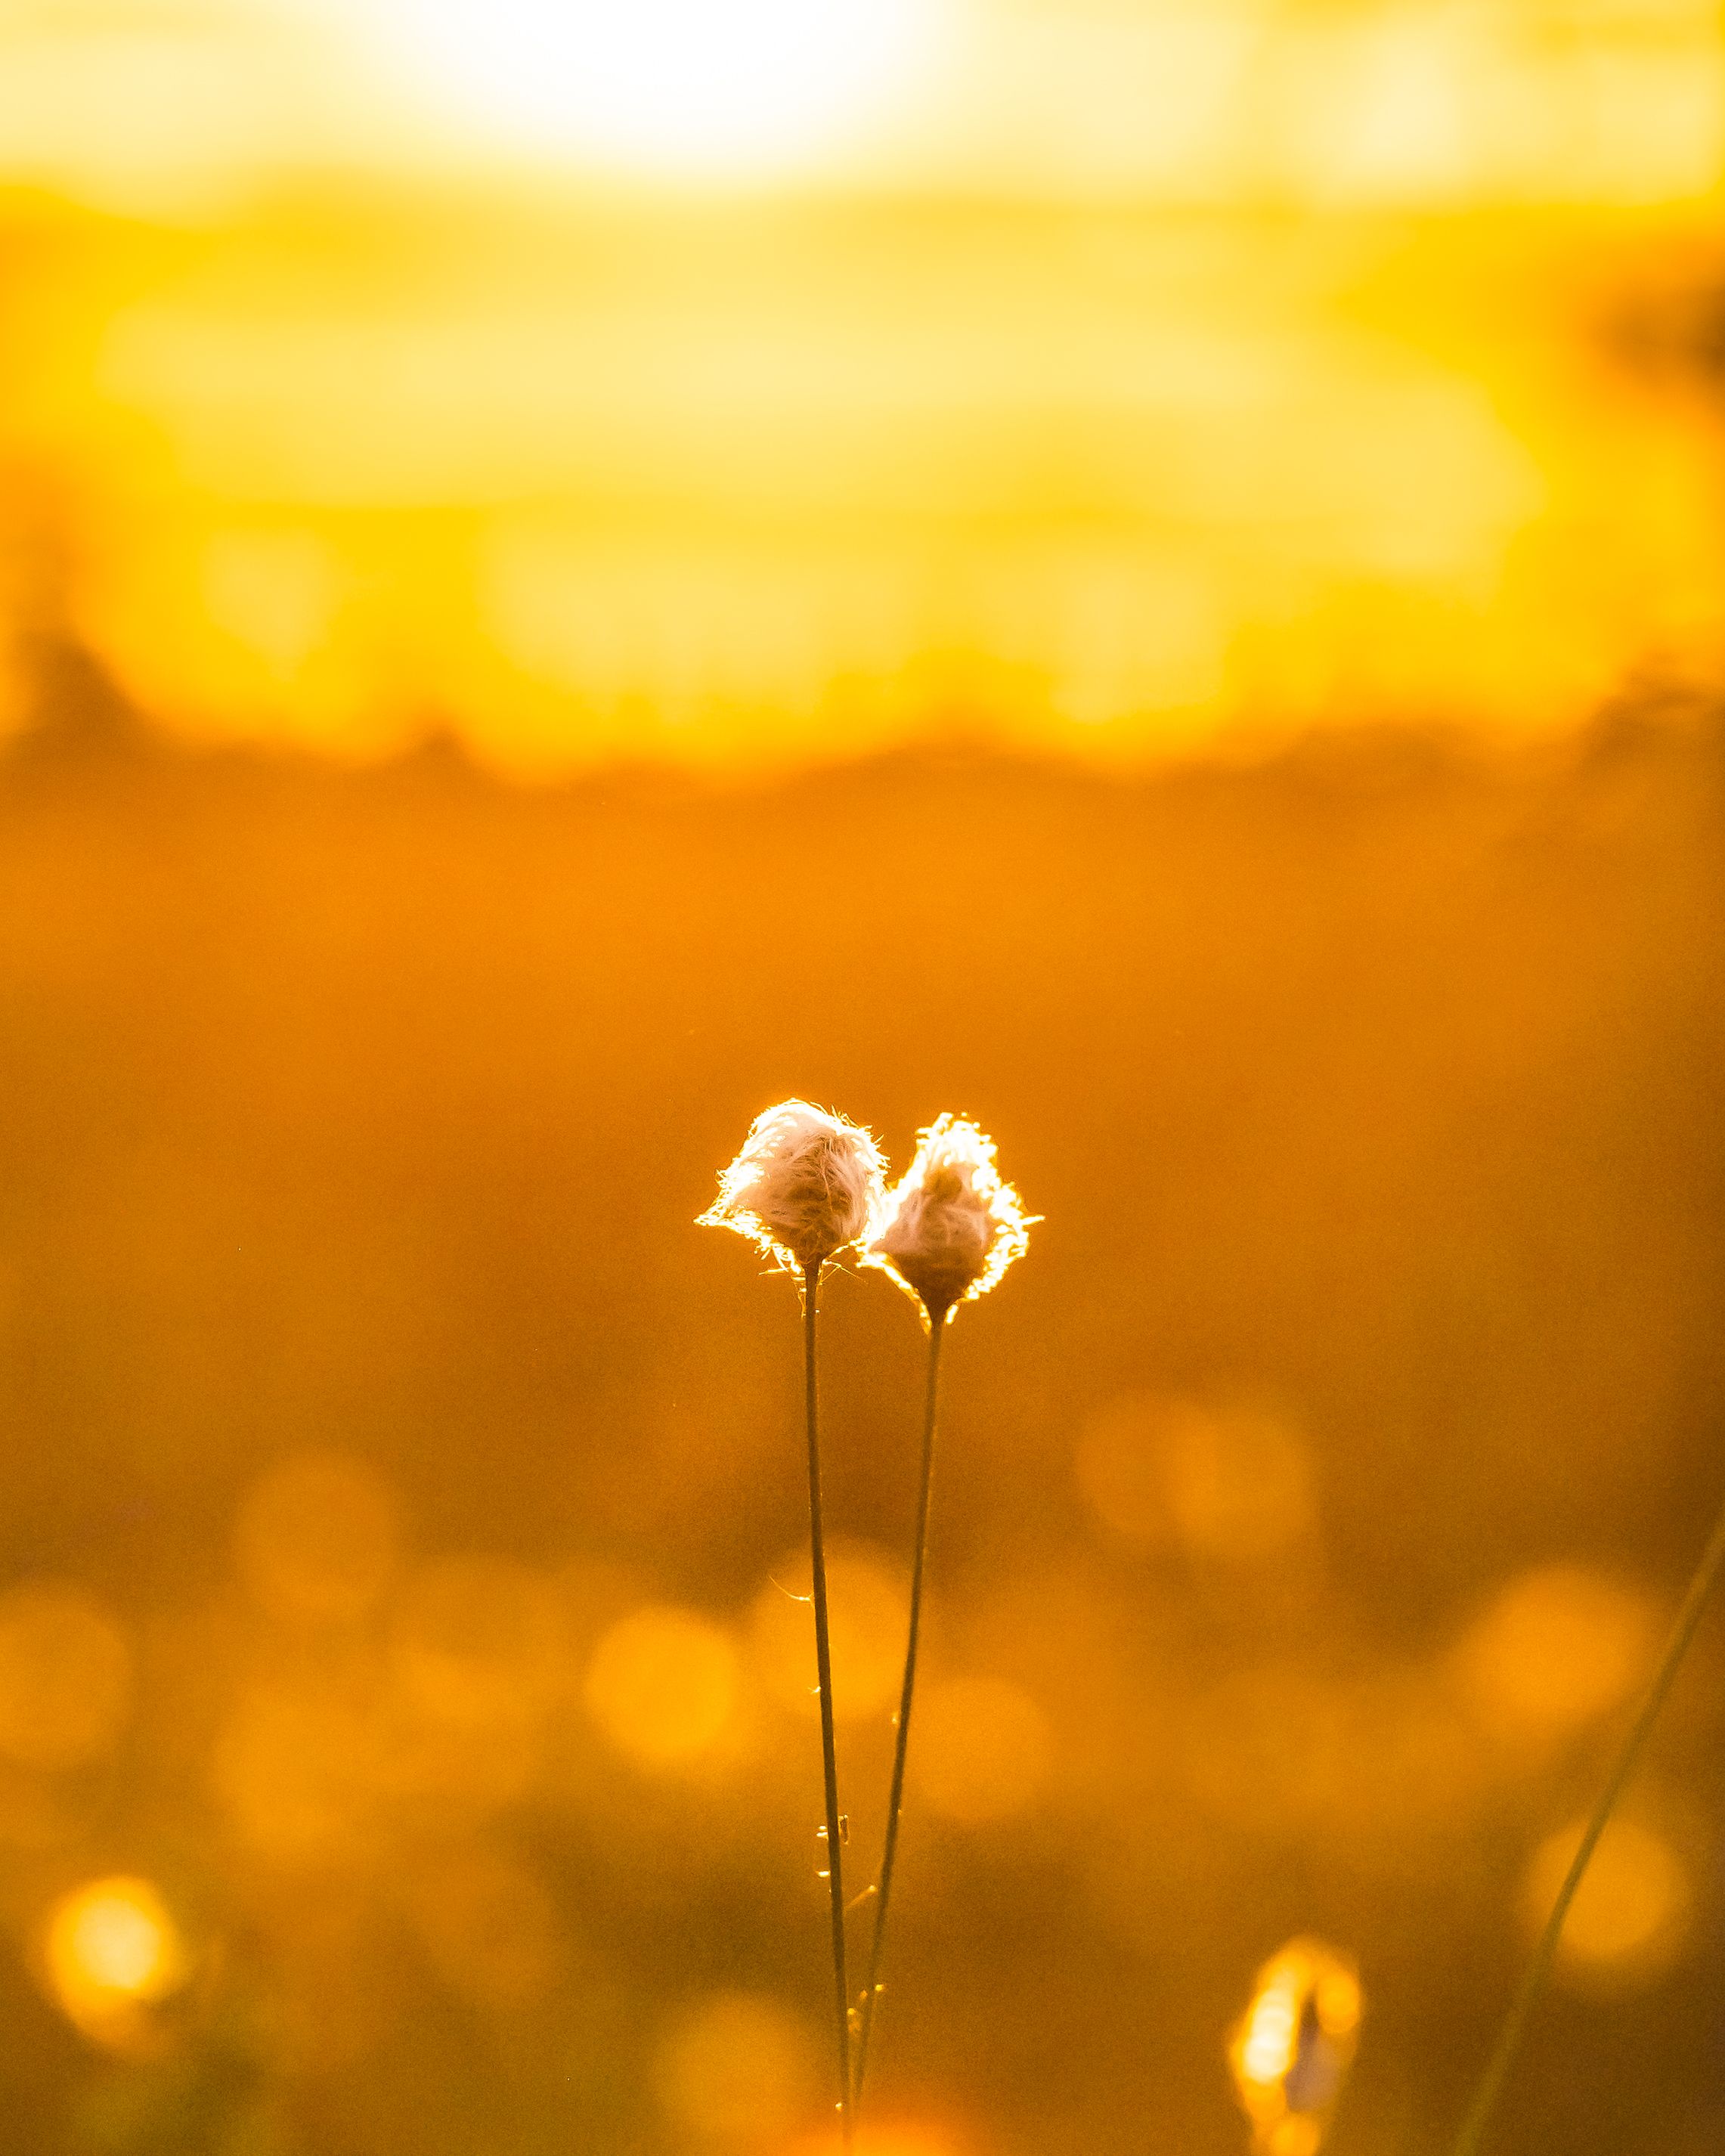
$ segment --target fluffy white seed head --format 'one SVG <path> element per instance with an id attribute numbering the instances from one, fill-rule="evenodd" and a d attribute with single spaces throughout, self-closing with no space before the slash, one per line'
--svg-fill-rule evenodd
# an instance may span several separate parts
<path id="1" fill-rule="evenodd" d="M 884 1186 L 885 1161 L 870 1133 L 840 1116 L 793 1098 L 767 1109 L 754 1120 L 738 1157 L 720 1174 L 721 1196 L 698 1224 L 730 1228 L 752 1240 L 761 1251 L 794 1273 L 817 1267 L 861 1235 L 878 1210 Z"/>
<path id="2" fill-rule="evenodd" d="M 921 1303 L 930 1324 L 944 1322 L 960 1301 L 973 1299 L 989 1290 L 1027 1245 L 1029 1224 L 1015 1189 L 1001 1180 L 994 1164 L 995 1146 L 974 1123 L 945 1113 L 920 1136 L 919 1148 L 908 1171 L 881 1206 L 870 1235 L 864 1261 L 886 1270 Z"/>

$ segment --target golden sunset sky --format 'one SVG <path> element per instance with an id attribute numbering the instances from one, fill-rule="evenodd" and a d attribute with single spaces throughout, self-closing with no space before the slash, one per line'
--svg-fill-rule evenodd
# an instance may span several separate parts
<path id="1" fill-rule="evenodd" d="M 1129 761 L 1215 740 L 1272 742 L 1318 721 L 1415 718 L 1518 737 L 1563 729 L 1630 683 L 1712 680 L 1724 624 L 1718 425 L 1706 357 L 1712 213 L 1725 152 L 1725 44 L 1714 10 L 1681 0 L 1517 6 L 1002 0 L 657 0 L 623 10 L 519 0 L 12 2 L 0 12 L 0 156 L 16 234 L 8 453 L 25 557 L 44 517 L 62 531 L 73 614 L 139 702 L 182 733 L 303 740 L 367 757 L 440 726 L 511 769 L 559 770 L 620 752 L 728 767 L 872 750 L 935 728 Z"/>

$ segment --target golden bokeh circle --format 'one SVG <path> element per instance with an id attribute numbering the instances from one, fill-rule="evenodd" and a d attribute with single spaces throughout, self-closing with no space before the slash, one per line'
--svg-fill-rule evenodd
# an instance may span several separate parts
<path id="1" fill-rule="evenodd" d="M 649 1604 L 617 1621 L 599 1638 L 589 1662 L 583 1689 L 587 1707 L 598 1727 L 615 1749 L 641 1768 L 660 1769 L 679 1767 L 712 1751 L 727 1732 L 738 1703 L 740 1676 L 738 1650 L 727 1630 L 696 1612 L 665 1604 Z"/>

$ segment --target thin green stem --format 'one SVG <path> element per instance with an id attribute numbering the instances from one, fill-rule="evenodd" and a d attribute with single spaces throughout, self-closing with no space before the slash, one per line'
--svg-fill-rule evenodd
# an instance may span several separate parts
<path id="1" fill-rule="evenodd" d="M 1685 1597 L 1660 1664 L 1585 1830 L 1538 1941 L 1456 2142 L 1453 2156 L 1479 2156 L 1492 2114 L 1516 2059 L 1535 2003 L 1553 1961 L 1566 1916 L 1612 1812 L 1633 1773 L 1725 1563 L 1725 1511 L 1722 1511 Z"/>
<path id="2" fill-rule="evenodd" d="M 932 1489 L 942 1342 L 945 1328 L 945 1310 L 932 1315 L 929 1341 L 920 1492 L 916 1516 L 906 1651 L 899 1709 L 881 1871 L 880 1875 L 866 1990 L 863 1998 L 855 2069 L 855 2097 L 860 2102 L 875 2014 L 880 1991 L 880 1973 L 897 1845 L 917 1659 Z"/>
<path id="3" fill-rule="evenodd" d="M 827 1868 L 829 1889 L 837 2032 L 840 2121 L 844 2148 L 848 2153 L 852 2144 L 850 2015 L 841 1856 L 843 1831 L 839 1805 L 826 1573 L 824 1558 L 819 1434 L 816 1331 L 820 1263 L 806 1265 L 803 1281 L 806 1410 L 814 1609 L 824 1769 Z"/>

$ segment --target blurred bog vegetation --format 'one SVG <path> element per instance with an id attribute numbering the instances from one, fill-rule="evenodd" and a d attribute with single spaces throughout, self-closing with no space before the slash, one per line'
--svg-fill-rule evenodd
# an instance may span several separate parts
<path id="1" fill-rule="evenodd" d="M 1358 1960 L 1367 2013 L 1333 2156 L 1440 2151 L 1615 1723 L 1722 1495 L 1725 732 L 1706 705 L 1643 698 L 1570 743 L 1493 754 L 1433 732 L 1332 735 L 1250 767 L 1212 760 L 1127 779 L 954 744 L 739 791 L 638 771 L 513 790 L 440 738 L 371 769 L 163 744 L 74 642 L 42 632 L 26 654 L 28 723 L 0 767 L 0 2148 L 35 2156 L 777 2156 L 812 2145 L 823 2105 L 817 1760 L 803 1663 L 794 1296 L 692 1221 L 753 1112 L 798 1091 L 872 1123 L 897 1159 L 938 1108 L 973 1112 L 1042 1221 L 1026 1262 L 955 1333 L 937 1501 L 932 1629 L 879 2078 L 881 2156 L 1233 2156 L 1246 2144 L 1224 2055 L 1255 1967 L 1299 1933 Z M 1684 1678 L 1517 2082 L 1503 2147 L 1697 2156 L 1725 2137 L 1718 2016 L 1725 1646 L 1714 1625 Z M 913 1486 L 919 1336 L 901 1299 L 846 1275 L 826 1293 L 841 1754 L 855 1850 L 876 1846 Z"/>

